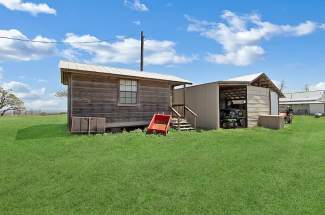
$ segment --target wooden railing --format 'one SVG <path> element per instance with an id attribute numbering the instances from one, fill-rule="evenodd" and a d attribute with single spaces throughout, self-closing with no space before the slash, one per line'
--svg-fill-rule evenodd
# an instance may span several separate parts
<path id="1" fill-rule="evenodd" d="M 187 111 L 193 115 L 194 117 L 194 126 L 195 130 L 197 126 L 197 122 L 198 114 L 197 114 L 192 110 L 190 108 L 186 106 L 185 107 L 185 111 Z"/>
<path id="2" fill-rule="evenodd" d="M 170 108 L 172 112 L 172 117 L 175 117 L 176 115 L 178 122 L 178 130 L 180 130 L 180 120 L 182 116 L 173 106 L 170 106 Z"/>
<path id="3" fill-rule="evenodd" d="M 185 113 L 184 115 L 185 111 L 185 107 L 184 109 L 185 106 L 182 104 L 173 104 L 172 107 L 175 111 L 176 109 L 176 112 L 180 114 L 182 118 L 185 118 Z"/>
<path id="4" fill-rule="evenodd" d="M 193 125 L 196 130 L 197 124 L 198 113 L 197 115 L 195 112 L 185 105 L 181 104 L 173 104 L 170 108 L 172 112 L 172 116 L 177 118 L 178 120 L 178 125 L 179 127 L 180 118 L 185 118 L 186 112 L 190 113 L 194 118 L 194 125 Z"/>

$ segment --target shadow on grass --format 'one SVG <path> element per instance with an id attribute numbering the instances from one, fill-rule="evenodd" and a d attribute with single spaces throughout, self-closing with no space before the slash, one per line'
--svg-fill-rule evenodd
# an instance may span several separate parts
<path id="1" fill-rule="evenodd" d="M 48 138 L 52 138 L 65 137 L 69 135 L 66 124 L 45 124 L 43 125 L 37 125 L 18 130 L 16 136 L 16 140 L 36 139 Z"/>

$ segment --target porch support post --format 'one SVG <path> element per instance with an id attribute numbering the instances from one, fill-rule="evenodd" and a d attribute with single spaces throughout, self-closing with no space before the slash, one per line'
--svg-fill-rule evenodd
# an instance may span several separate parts
<path id="1" fill-rule="evenodd" d="M 171 88 L 171 96 L 170 105 L 171 107 L 174 103 L 174 85 L 172 85 Z"/>
<path id="2" fill-rule="evenodd" d="M 184 117 L 185 119 L 185 115 L 186 109 L 185 110 L 186 100 L 186 84 L 184 84 L 183 87 L 183 103 L 184 107 L 183 105 L 184 111 L 183 109 Z"/>

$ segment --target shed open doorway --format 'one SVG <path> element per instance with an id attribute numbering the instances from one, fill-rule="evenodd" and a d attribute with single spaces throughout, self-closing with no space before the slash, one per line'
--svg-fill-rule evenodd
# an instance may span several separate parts
<path id="1" fill-rule="evenodd" d="M 219 102 L 220 124 L 220 128 L 247 128 L 247 85 L 229 85 L 225 84 L 219 86 Z"/>

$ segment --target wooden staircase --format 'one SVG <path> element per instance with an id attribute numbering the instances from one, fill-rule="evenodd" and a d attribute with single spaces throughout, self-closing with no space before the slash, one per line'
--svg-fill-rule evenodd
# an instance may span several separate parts
<path id="1" fill-rule="evenodd" d="M 170 106 L 172 113 L 171 127 L 177 130 L 182 131 L 191 131 L 196 129 L 196 123 L 198 115 L 192 110 L 186 106 L 184 105 L 172 105 L 174 106 Z M 185 116 L 185 112 L 187 112 L 193 116 L 194 118 L 194 125 L 193 125 L 189 122 L 187 120 Z"/>
<path id="2" fill-rule="evenodd" d="M 192 126 L 192 124 L 188 122 L 185 118 L 180 118 L 180 119 L 178 123 L 178 118 L 172 118 L 171 123 L 171 127 L 177 130 L 184 131 L 192 131 L 196 129 Z"/>

